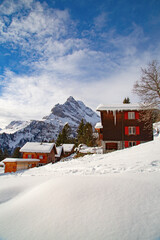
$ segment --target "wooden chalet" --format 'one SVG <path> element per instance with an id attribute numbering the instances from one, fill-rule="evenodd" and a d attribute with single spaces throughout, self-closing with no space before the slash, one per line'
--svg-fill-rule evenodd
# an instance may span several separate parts
<path id="1" fill-rule="evenodd" d="M 47 164 L 51 162 L 54 163 L 56 159 L 55 158 L 55 154 L 57 154 L 56 146 L 55 143 L 51 143 L 33 142 L 27 142 L 20 150 L 21 153 L 23 153 L 23 158 L 26 159 L 39 159 L 39 166 L 41 166 Z"/>
<path id="2" fill-rule="evenodd" d="M 104 152 L 110 151 L 111 150 L 115 150 L 122 149 L 137 145 L 141 143 L 142 143 L 153 140 L 153 133 L 152 122 L 148 122 L 147 125 L 148 126 L 146 129 L 146 123 L 144 120 L 140 119 L 145 110 L 142 109 L 139 104 L 123 104 L 119 105 L 100 105 L 97 107 L 97 111 L 99 111 L 101 116 L 101 121 L 102 127 L 98 129 L 99 133 L 99 137 L 102 141 L 102 144 Z"/>
<path id="3" fill-rule="evenodd" d="M 64 157 L 64 151 L 63 146 L 58 146 L 57 148 L 56 146 L 57 152 L 56 156 L 55 154 L 56 162 L 60 160 Z"/>
<path id="4" fill-rule="evenodd" d="M 26 169 L 32 168 L 38 166 L 40 160 L 38 159 L 32 159 L 16 158 L 7 158 L 2 161 L 3 162 L 5 166 L 5 170 L 4 171 L 5 173 L 10 172 L 14 172 Z"/>
<path id="5" fill-rule="evenodd" d="M 62 147 L 63 145 L 64 153 L 64 157 L 66 157 L 70 155 L 74 152 L 75 144 L 63 144 Z"/>

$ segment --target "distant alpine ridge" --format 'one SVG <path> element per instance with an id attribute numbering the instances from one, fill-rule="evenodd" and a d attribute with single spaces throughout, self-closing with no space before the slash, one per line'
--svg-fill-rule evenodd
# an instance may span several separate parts
<path id="1" fill-rule="evenodd" d="M 76 101 L 71 95 L 64 104 L 56 104 L 52 109 L 50 115 L 46 116 L 40 121 L 35 120 L 27 121 L 13 121 L 4 129 L 0 129 L 0 148 L 4 150 L 5 148 L 11 151 L 16 147 L 21 147 L 28 141 L 45 141 L 56 140 L 57 136 L 67 122 L 70 126 L 72 131 L 72 135 L 75 136 L 76 131 L 79 124 L 82 119 L 86 122 L 90 122 L 94 128 L 96 123 L 100 121 L 100 117 L 90 108 L 86 106 L 82 101 Z"/>

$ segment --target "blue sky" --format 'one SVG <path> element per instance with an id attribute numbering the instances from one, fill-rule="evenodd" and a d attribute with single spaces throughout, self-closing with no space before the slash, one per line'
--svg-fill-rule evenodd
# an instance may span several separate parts
<path id="1" fill-rule="evenodd" d="M 91 107 L 95 110 L 100 103 L 121 103 L 125 97 L 130 97 L 132 103 L 139 100 L 132 93 L 133 83 L 140 78 L 140 68 L 145 66 L 154 59 L 160 60 L 159 51 L 160 53 L 160 0 L 143 0 L 139 1 L 117 0 L 80 0 L 57 0 L 53 1 L 21 0 L 0 0 L 0 127 L 3 127 L 12 120 L 23 119 L 41 119 L 44 115 L 49 114 L 51 108 L 57 103 L 63 103 L 71 94 L 75 99 L 84 101 L 85 104 Z"/>

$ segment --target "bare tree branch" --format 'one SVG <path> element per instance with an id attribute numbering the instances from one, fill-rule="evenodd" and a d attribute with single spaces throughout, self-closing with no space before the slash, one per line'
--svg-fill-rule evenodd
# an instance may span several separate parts
<path id="1" fill-rule="evenodd" d="M 159 66 L 157 61 L 155 60 L 154 60 L 150 63 L 149 63 L 147 68 L 142 68 L 141 71 L 141 76 L 140 81 L 138 81 L 134 84 L 133 91 L 135 93 L 139 96 L 143 104 L 144 103 L 149 105 L 153 105 L 159 107 L 160 107 L 160 66 Z"/>
<path id="2" fill-rule="evenodd" d="M 156 120 L 155 118 L 159 119 L 160 118 L 159 114 L 159 110 L 155 110 L 155 108 L 158 109 L 160 108 L 160 66 L 156 60 L 153 60 L 152 62 L 148 64 L 147 68 L 141 68 L 141 76 L 139 81 L 136 81 L 136 82 L 133 87 L 133 92 L 139 96 L 140 98 L 143 111 L 143 114 L 141 114 L 141 120 L 144 121 L 145 119 L 146 123 L 146 128 L 147 126 L 147 122 L 154 121 Z"/>

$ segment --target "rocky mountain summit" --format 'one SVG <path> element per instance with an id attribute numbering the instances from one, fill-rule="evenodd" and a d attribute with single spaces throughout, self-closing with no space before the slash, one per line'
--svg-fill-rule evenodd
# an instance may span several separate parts
<path id="1" fill-rule="evenodd" d="M 20 147 L 24 145 L 28 141 L 45 141 L 56 140 L 57 136 L 67 122 L 69 124 L 72 130 L 72 135 L 75 136 L 76 131 L 79 124 L 82 119 L 86 122 L 90 122 L 92 124 L 93 128 L 97 122 L 100 121 L 100 117 L 91 109 L 85 105 L 82 101 L 76 101 L 73 97 L 69 97 L 64 104 L 57 104 L 52 108 L 51 113 L 47 116 L 43 117 L 41 121 L 34 120 L 28 121 L 13 121 L 4 129 L 0 130 L 0 148 L 3 149 L 8 148 L 11 152 L 16 147 Z"/>

